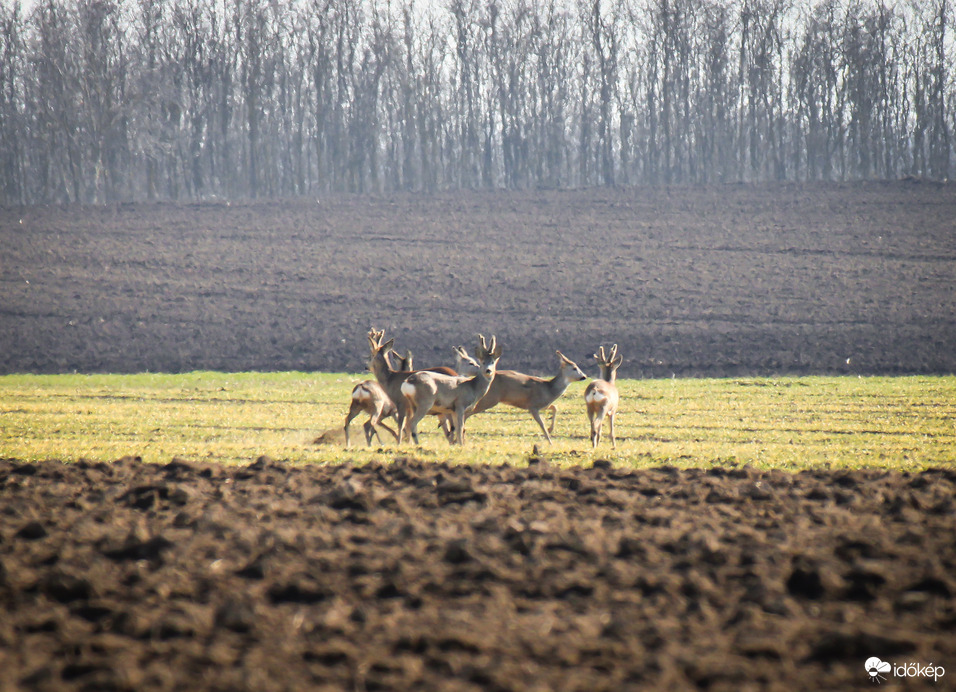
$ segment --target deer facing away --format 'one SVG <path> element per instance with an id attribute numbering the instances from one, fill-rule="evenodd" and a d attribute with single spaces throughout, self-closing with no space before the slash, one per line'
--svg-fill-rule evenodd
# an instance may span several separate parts
<path id="1" fill-rule="evenodd" d="M 399 436 L 404 439 L 406 430 L 410 433 L 413 440 L 418 444 L 417 426 L 423 417 L 430 413 L 442 416 L 453 416 L 454 420 L 452 443 L 464 444 L 464 417 L 487 392 L 495 377 L 497 363 L 501 355 L 501 348 L 493 336 L 490 347 L 481 335 L 476 353 L 481 369 L 475 376 L 452 376 L 434 372 L 424 371 L 415 372 L 407 377 L 400 388 L 406 402 L 406 409 L 410 414 L 403 421 Z"/>
<path id="2" fill-rule="evenodd" d="M 468 416 L 483 412 L 501 403 L 527 410 L 538 424 L 548 442 L 552 443 L 551 435 L 554 431 L 556 415 L 555 401 L 564 393 L 571 382 L 584 380 L 588 377 L 578 366 L 559 351 L 555 351 L 559 359 L 559 371 L 552 379 L 546 379 L 508 370 L 498 370 L 488 390 Z M 550 411 L 551 415 L 550 425 L 546 427 L 541 416 L 541 410 Z"/>
<path id="3" fill-rule="evenodd" d="M 600 378 L 591 382 L 586 389 L 584 394 L 590 426 L 590 437 L 593 449 L 597 447 L 600 442 L 604 418 L 607 418 L 612 447 L 616 447 L 614 428 L 614 421 L 619 401 L 619 396 L 616 384 L 616 373 L 624 359 L 617 354 L 617 344 L 616 343 L 606 355 L 603 345 L 598 354 L 594 354 L 600 369 Z"/>
<path id="4" fill-rule="evenodd" d="M 377 426 L 383 427 L 398 441 L 398 433 L 381 420 L 392 415 L 397 418 L 397 408 L 384 389 L 377 381 L 367 380 L 356 385 L 353 389 L 351 395 L 351 404 L 344 426 L 345 442 L 346 448 L 350 447 L 349 427 L 352 420 L 364 411 L 370 415 L 369 419 L 363 424 L 367 445 L 371 447 L 371 440 L 374 434 L 381 445 L 382 441 L 378 433 Z"/>

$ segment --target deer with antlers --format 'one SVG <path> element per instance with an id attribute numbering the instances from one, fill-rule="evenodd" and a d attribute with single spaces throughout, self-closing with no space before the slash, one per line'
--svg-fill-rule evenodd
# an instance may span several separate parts
<path id="1" fill-rule="evenodd" d="M 456 358 L 454 367 L 440 366 L 425 369 L 425 371 L 450 375 L 452 376 L 477 374 L 481 369 L 480 364 L 466 352 L 463 346 L 459 345 L 453 348 Z M 404 356 L 399 355 L 393 348 L 389 351 L 396 359 L 396 370 L 414 372 L 412 351 L 407 350 Z M 453 421 L 451 417 L 446 415 L 439 415 L 439 425 L 448 440 L 451 441 L 453 436 Z"/>
<path id="2" fill-rule="evenodd" d="M 497 371 L 488 391 L 467 416 L 483 412 L 501 403 L 529 411 L 532 417 L 541 429 L 547 441 L 551 444 L 556 420 L 556 409 L 554 402 L 564 393 L 571 382 L 584 380 L 588 377 L 578 366 L 559 351 L 555 351 L 559 359 L 559 371 L 553 378 L 547 379 L 509 370 L 501 370 Z M 541 416 L 541 410 L 550 411 L 551 415 L 550 425 L 546 427 Z"/>
<path id="3" fill-rule="evenodd" d="M 400 436 L 408 412 L 406 399 L 401 393 L 401 385 L 413 372 L 413 356 L 409 350 L 403 358 L 393 350 L 394 338 L 384 341 L 385 331 L 371 328 L 368 333 L 370 352 L 368 367 L 389 398 L 396 406 Z M 450 377 L 458 377 L 460 369 L 471 368 L 476 372 L 481 371 L 481 365 L 467 354 L 462 346 L 454 348 L 457 371 L 442 365 L 428 371 Z M 441 424 L 446 436 L 450 441 L 452 434 L 452 424 L 450 419 L 440 415 Z M 396 368 L 392 367 L 388 356 L 393 353 L 398 357 Z"/>
<path id="4" fill-rule="evenodd" d="M 384 342 L 384 330 L 376 330 L 372 328 L 367 335 L 370 348 L 370 357 L 368 363 L 368 368 L 373 374 L 377 382 L 384 390 L 396 407 L 398 424 L 400 432 L 407 413 L 407 404 L 401 393 L 401 386 L 407 377 L 412 374 L 411 370 L 400 369 L 396 370 L 391 367 L 388 357 L 394 343 L 394 338 Z"/>
<path id="5" fill-rule="evenodd" d="M 597 447 L 600 442 L 604 418 L 607 418 L 612 447 L 616 447 L 614 428 L 614 421 L 619 401 L 619 394 L 615 383 L 617 371 L 624 359 L 617 354 L 617 345 L 615 343 L 607 354 L 602 345 L 598 354 L 594 354 L 600 369 L 600 378 L 591 382 L 585 390 L 585 399 L 590 426 L 590 437 L 593 449 Z"/>
<path id="6" fill-rule="evenodd" d="M 468 354 L 464 347 L 460 345 L 452 348 L 456 358 L 454 367 L 441 366 L 425 368 L 426 371 L 435 372 L 452 375 L 476 374 L 481 368 L 480 364 Z M 390 352 L 396 360 L 395 370 L 414 371 L 414 357 L 410 350 L 406 350 L 405 356 L 400 355 L 392 348 Z"/>
<path id="7" fill-rule="evenodd" d="M 417 425 L 425 415 L 454 416 L 453 435 L 449 442 L 464 445 L 464 423 L 466 415 L 485 394 L 495 377 L 497 363 L 501 356 L 501 349 L 493 335 L 490 346 L 483 336 L 479 335 L 479 344 L 476 350 L 476 356 L 481 368 L 475 376 L 452 376 L 434 372 L 420 371 L 409 375 L 401 385 L 400 390 L 405 399 L 408 415 L 403 420 L 399 438 L 404 438 L 407 430 L 417 445 L 418 441 Z"/>

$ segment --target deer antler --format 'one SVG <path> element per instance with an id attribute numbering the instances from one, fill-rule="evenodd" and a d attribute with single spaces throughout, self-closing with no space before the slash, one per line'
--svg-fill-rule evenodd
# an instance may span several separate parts
<path id="1" fill-rule="evenodd" d="M 384 330 L 375 330 L 372 326 L 368 333 L 368 339 L 370 344 L 374 349 L 378 349 L 381 347 L 385 332 Z"/>
<path id="2" fill-rule="evenodd" d="M 598 353 L 592 356 L 602 365 L 610 365 L 615 359 L 617 355 L 618 345 L 614 344 L 611 348 L 609 354 L 605 352 L 604 346 L 599 347 Z"/>
<path id="3" fill-rule="evenodd" d="M 478 334 L 479 342 L 478 346 L 476 349 L 476 355 L 479 361 L 485 358 L 486 354 L 490 353 L 485 337 L 481 334 Z"/>
<path id="4" fill-rule="evenodd" d="M 490 346 L 483 335 L 479 334 L 479 345 L 476 351 L 477 360 L 482 360 L 488 356 L 500 357 L 501 352 L 497 343 L 497 339 L 495 335 L 492 336 Z"/>

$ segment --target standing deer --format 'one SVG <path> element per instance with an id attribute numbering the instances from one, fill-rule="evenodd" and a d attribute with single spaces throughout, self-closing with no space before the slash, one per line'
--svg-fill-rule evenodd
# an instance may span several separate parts
<path id="1" fill-rule="evenodd" d="M 555 351 L 559 359 L 559 371 L 552 379 L 546 379 L 508 370 L 498 370 L 487 392 L 468 415 L 469 416 L 485 411 L 501 403 L 529 411 L 534 420 L 538 423 L 547 440 L 551 445 L 555 425 L 556 413 L 555 401 L 564 393 L 571 382 L 584 380 L 588 377 L 578 366 L 559 351 Z M 541 410 L 550 411 L 551 415 L 550 426 L 546 428 L 541 416 Z"/>
<path id="2" fill-rule="evenodd" d="M 457 346 L 453 348 L 456 358 L 454 367 L 440 366 L 426 368 L 425 371 L 435 372 L 452 375 L 473 375 L 480 371 L 481 367 L 479 363 L 473 358 L 469 356 L 463 346 Z M 395 370 L 399 370 L 414 371 L 414 358 L 412 352 L 407 349 L 404 356 L 399 355 L 394 349 L 390 349 L 390 354 L 394 355 L 396 361 Z"/>
<path id="3" fill-rule="evenodd" d="M 406 401 L 401 392 L 401 385 L 413 371 L 401 369 L 396 370 L 391 367 L 388 359 L 388 355 L 394 343 L 394 338 L 383 343 L 384 335 L 384 330 L 376 330 L 372 328 L 368 334 L 370 353 L 368 367 L 378 383 L 384 390 L 396 407 L 398 424 L 401 432 L 408 409 Z"/>
<path id="4" fill-rule="evenodd" d="M 472 375 L 476 374 L 481 370 L 481 366 L 475 359 L 468 355 L 464 347 L 459 345 L 453 348 L 456 358 L 454 369 L 446 366 L 438 366 L 424 369 L 425 371 L 455 376 L 468 374 Z M 401 356 L 392 348 L 389 353 L 394 355 L 396 359 L 396 370 L 402 371 L 415 372 L 413 365 L 414 361 L 411 351 L 406 349 L 405 356 Z M 446 415 L 439 415 L 439 425 L 448 440 L 452 441 L 453 431 L 453 421 L 451 417 Z"/>
<path id="5" fill-rule="evenodd" d="M 493 335 L 490 347 L 483 336 L 479 335 L 480 341 L 475 353 L 482 369 L 474 376 L 451 376 L 440 373 L 421 371 L 409 375 L 400 388 L 406 400 L 406 407 L 411 415 L 403 420 L 399 437 L 405 438 L 405 430 L 409 431 L 414 442 L 418 444 L 417 425 L 424 416 L 430 413 L 442 416 L 454 416 L 453 439 L 449 439 L 450 443 L 464 444 L 464 426 L 465 416 L 486 393 L 495 376 L 497 363 L 501 356 L 501 349 Z"/>
<path id="6" fill-rule="evenodd" d="M 591 431 L 590 436 L 593 448 L 597 447 L 600 441 L 603 422 L 606 416 L 608 420 L 609 430 L 612 447 L 616 447 L 614 428 L 614 421 L 619 401 L 619 394 L 615 383 L 617 371 L 624 359 L 617 355 L 617 343 L 611 349 L 609 354 L 605 354 L 604 347 L 600 347 L 599 353 L 594 355 L 600 369 L 600 378 L 591 382 L 586 389 L 584 394 Z"/>
<path id="7" fill-rule="evenodd" d="M 368 367 L 397 409 L 397 418 L 400 434 L 403 429 L 403 423 L 408 413 L 406 398 L 401 393 L 401 386 L 405 379 L 413 373 L 413 355 L 407 350 L 405 357 L 398 357 L 397 367 L 393 369 L 388 356 L 393 353 L 398 356 L 393 350 L 394 338 L 384 341 L 385 331 L 371 328 L 367 335 L 370 348 Z M 476 372 L 481 370 L 481 365 L 469 356 L 460 345 L 454 349 L 457 359 L 455 368 L 473 367 Z M 444 416 L 440 416 L 440 422 L 447 438 L 451 439 L 452 432 L 451 421 Z M 442 365 L 433 369 L 435 373 L 455 377 L 459 376 L 457 371 Z"/>
<path id="8" fill-rule="evenodd" d="M 392 415 L 397 418 L 397 408 L 384 389 L 377 381 L 367 380 L 356 385 L 353 389 L 351 395 L 351 403 L 344 427 L 346 449 L 350 447 L 350 441 L 349 428 L 351 421 L 363 411 L 369 414 L 369 420 L 363 425 L 367 446 L 371 446 L 371 441 L 373 434 L 382 445 L 381 438 L 378 433 L 377 426 L 381 426 L 391 434 L 398 442 L 398 433 L 381 420 Z"/>

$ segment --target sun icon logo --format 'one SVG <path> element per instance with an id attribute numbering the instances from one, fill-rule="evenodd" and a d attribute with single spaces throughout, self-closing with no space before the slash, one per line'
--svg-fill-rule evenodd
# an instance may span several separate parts
<path id="1" fill-rule="evenodd" d="M 871 680 L 876 684 L 880 684 L 887 679 L 881 674 L 890 672 L 892 667 L 890 663 L 883 661 L 877 657 L 871 657 L 865 661 L 865 668 Z"/>

